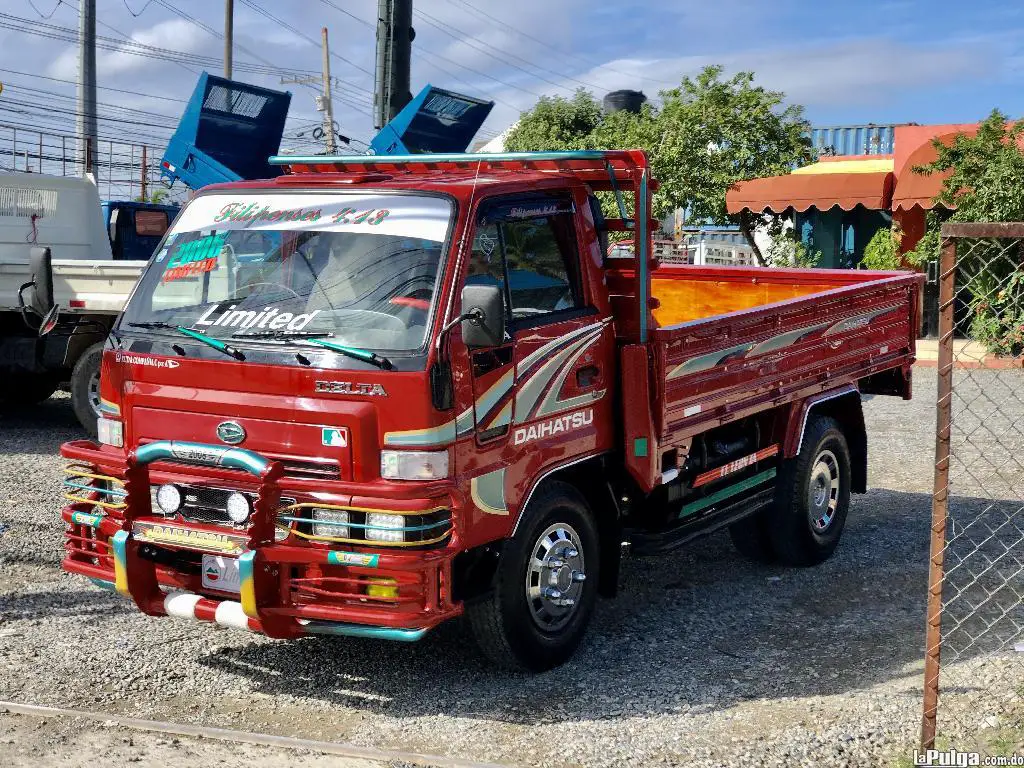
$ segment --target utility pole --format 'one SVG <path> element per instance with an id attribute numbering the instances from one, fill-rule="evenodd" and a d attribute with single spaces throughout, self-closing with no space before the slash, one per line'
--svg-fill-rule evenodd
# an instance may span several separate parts
<path id="1" fill-rule="evenodd" d="M 333 81 L 330 71 L 330 55 L 328 37 L 328 28 L 322 27 L 322 74 L 320 79 L 322 90 L 320 95 L 316 96 L 316 109 L 324 114 L 321 129 L 327 155 L 333 155 L 337 153 L 337 137 L 334 126 L 333 109 L 331 90 Z M 284 77 L 279 80 L 283 84 L 292 84 L 309 85 L 317 82 L 317 78 L 313 75 L 303 77 Z M 341 140 L 347 144 L 349 139 L 341 135 Z M 320 138 L 314 131 L 314 138 Z"/>
<path id="2" fill-rule="evenodd" d="M 335 155 L 337 150 L 335 140 L 331 87 L 330 62 L 328 35 L 328 27 L 322 27 L 322 55 L 323 59 L 322 68 L 323 94 L 322 93 L 324 121 L 324 136 L 328 154 Z"/>
<path id="3" fill-rule="evenodd" d="M 232 78 L 233 38 L 233 0 L 225 0 L 224 43 L 224 76 L 227 80 Z"/>
<path id="4" fill-rule="evenodd" d="M 378 22 L 376 34 L 376 55 L 374 109 L 375 128 L 380 129 L 398 114 L 413 97 L 410 90 L 411 70 L 411 44 L 415 37 L 415 31 L 412 26 L 412 0 L 378 0 Z"/>
<path id="5" fill-rule="evenodd" d="M 79 0 L 79 70 L 78 74 L 76 130 L 79 140 L 79 151 L 82 163 L 83 175 L 91 174 L 97 179 L 98 165 L 96 98 L 96 0 Z"/>

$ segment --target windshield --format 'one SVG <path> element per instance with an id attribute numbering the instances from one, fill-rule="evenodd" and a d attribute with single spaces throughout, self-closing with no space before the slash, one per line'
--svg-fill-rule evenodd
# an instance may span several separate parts
<path id="1" fill-rule="evenodd" d="M 186 328 L 216 339 L 251 339 L 318 337 L 359 348 L 393 351 L 416 351 L 424 346 L 445 241 L 452 216 L 452 203 L 443 198 L 414 195 L 211 194 L 194 199 L 181 214 L 144 275 L 124 312 L 123 326 Z"/>

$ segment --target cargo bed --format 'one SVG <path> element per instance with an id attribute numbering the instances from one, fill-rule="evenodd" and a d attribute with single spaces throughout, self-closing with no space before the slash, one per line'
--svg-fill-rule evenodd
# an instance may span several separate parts
<path id="1" fill-rule="evenodd" d="M 624 390 L 637 393 L 626 402 L 626 452 L 632 475 L 648 490 L 672 473 L 677 457 L 685 454 L 689 438 L 721 424 L 841 386 L 910 397 L 910 374 L 919 319 L 919 297 L 924 278 L 920 275 L 842 270 L 672 266 L 655 269 L 651 276 L 654 324 L 647 345 L 627 344 L 621 349 Z"/>

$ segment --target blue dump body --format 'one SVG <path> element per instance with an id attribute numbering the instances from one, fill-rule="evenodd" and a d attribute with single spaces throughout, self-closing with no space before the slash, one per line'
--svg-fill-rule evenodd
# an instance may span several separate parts
<path id="1" fill-rule="evenodd" d="M 430 153 L 460 153 L 465 151 L 494 106 L 494 102 L 485 101 L 428 85 L 411 101 L 371 140 L 371 152 L 377 155 L 400 155 Z"/>
<path id="2" fill-rule="evenodd" d="M 273 177 L 280 174 L 280 169 L 269 165 L 266 158 L 278 153 L 291 97 L 291 93 L 275 91 L 203 73 L 162 158 L 161 175 L 172 183 L 178 179 L 193 190 L 215 183 Z"/>

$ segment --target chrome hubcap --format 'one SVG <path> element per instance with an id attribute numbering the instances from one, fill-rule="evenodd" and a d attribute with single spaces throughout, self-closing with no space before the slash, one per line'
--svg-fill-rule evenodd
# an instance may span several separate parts
<path id="1" fill-rule="evenodd" d="M 833 521 L 839 498 L 840 484 L 840 477 L 837 459 L 831 451 L 825 450 L 817 456 L 811 469 L 808 496 L 809 515 L 813 529 L 820 533 L 826 531 Z"/>
<path id="2" fill-rule="evenodd" d="M 100 396 L 99 392 L 100 378 L 98 370 L 89 380 L 87 391 L 88 402 L 97 417 L 101 416 L 100 407 Z"/>
<path id="3" fill-rule="evenodd" d="M 539 536 L 532 549 L 525 582 L 526 596 L 532 618 L 539 628 L 546 631 L 556 631 L 569 622 L 578 606 L 586 580 L 585 563 L 579 536 L 570 525 L 559 523 L 550 526 Z"/>

